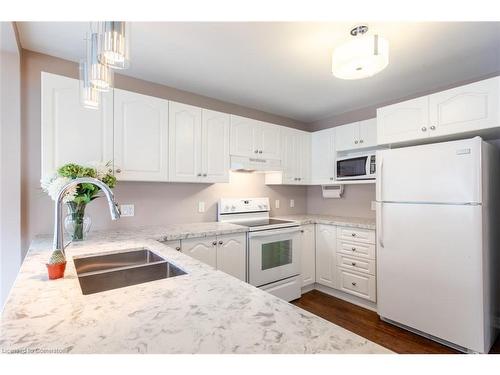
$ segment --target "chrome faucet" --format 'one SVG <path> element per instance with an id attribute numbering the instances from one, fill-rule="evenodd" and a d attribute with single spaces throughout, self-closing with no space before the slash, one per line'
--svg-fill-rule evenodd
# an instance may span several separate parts
<path id="1" fill-rule="evenodd" d="M 107 199 L 112 220 L 116 220 L 120 218 L 120 212 L 114 199 L 114 195 L 110 188 L 106 184 L 99 180 L 94 178 L 77 178 L 72 180 L 62 187 L 58 194 L 55 204 L 55 221 L 53 245 L 53 250 L 60 250 L 65 254 L 64 247 L 62 211 L 62 205 L 63 199 L 70 187 L 84 183 L 92 184 L 100 188 L 104 193 Z"/>

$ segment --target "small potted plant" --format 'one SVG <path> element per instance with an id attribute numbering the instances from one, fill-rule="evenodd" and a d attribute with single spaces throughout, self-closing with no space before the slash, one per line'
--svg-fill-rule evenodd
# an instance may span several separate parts
<path id="1" fill-rule="evenodd" d="M 64 275 L 66 264 L 66 260 L 64 255 L 61 250 L 55 250 L 52 254 L 46 266 L 47 266 L 49 279 L 53 280 L 54 279 L 62 278 Z"/>

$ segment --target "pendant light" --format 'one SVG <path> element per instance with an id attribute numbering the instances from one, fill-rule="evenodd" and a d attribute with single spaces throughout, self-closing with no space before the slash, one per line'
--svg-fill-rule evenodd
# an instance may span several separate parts
<path id="1" fill-rule="evenodd" d="M 89 64 L 90 74 L 90 80 L 91 84 L 96 90 L 101 91 L 108 91 L 112 88 L 113 82 L 113 72 L 110 67 L 100 62 L 98 56 L 98 43 L 99 33 L 91 31 L 89 38 L 88 46 L 87 51 L 87 60 Z"/>
<path id="2" fill-rule="evenodd" d="M 115 69 L 125 69 L 129 67 L 130 58 L 129 54 L 130 32 L 130 26 L 128 22 L 118 21 L 99 22 L 99 45 L 98 58 L 101 63 Z"/>
<path id="3" fill-rule="evenodd" d="M 332 57 L 332 72 L 335 77 L 348 80 L 366 78 L 374 75 L 386 68 L 389 62 L 389 44 L 387 40 L 379 35 L 368 35 L 368 26 L 364 25 L 360 25 L 352 29 L 350 33 L 353 37 L 351 40 L 335 48 Z"/>
<path id="4" fill-rule="evenodd" d="M 99 109 L 100 96 L 100 92 L 93 87 L 90 81 L 90 68 L 89 63 L 87 58 L 80 60 L 79 69 L 79 81 L 80 101 L 82 106 L 89 109 Z M 88 49 L 89 39 L 85 37 L 85 46 L 86 50 Z"/>

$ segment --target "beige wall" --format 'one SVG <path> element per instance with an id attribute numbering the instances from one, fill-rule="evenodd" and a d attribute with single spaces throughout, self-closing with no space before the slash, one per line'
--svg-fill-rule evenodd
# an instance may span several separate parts
<path id="1" fill-rule="evenodd" d="M 371 202 L 375 200 L 375 184 L 363 184 L 359 185 L 346 185 L 343 197 L 339 199 L 328 199 L 322 198 L 321 186 L 311 186 L 307 188 L 307 213 L 356 217 L 369 218 L 375 218 L 375 211 L 371 211 Z"/>
<path id="2" fill-rule="evenodd" d="M 268 187 L 264 185 L 263 174 L 232 174 L 232 182 L 228 184 L 189 184 L 120 182 L 115 190 L 119 202 L 134 204 L 136 213 L 133 218 L 124 218 L 116 222 L 111 222 L 103 201 L 95 201 L 89 207 L 88 212 L 92 216 L 94 229 L 129 227 L 154 224 L 216 220 L 216 201 L 221 197 L 254 196 L 268 196 L 273 199 L 281 199 L 280 210 L 274 210 L 273 214 L 302 213 L 306 211 L 306 187 Z M 41 115 L 40 72 L 44 71 L 76 78 L 79 69 L 75 63 L 46 55 L 24 50 L 22 61 L 22 221 L 23 248 L 25 251 L 34 235 L 42 233 L 51 233 L 53 224 L 53 203 L 41 190 L 39 185 L 40 173 L 41 136 L 40 129 Z M 133 78 L 118 75 L 114 78 L 116 87 L 212 109 L 227 112 L 293 127 L 303 128 L 304 125 L 296 121 L 208 98 Z M 199 200 L 205 201 L 206 212 L 201 215 L 197 211 Z M 290 210 L 285 198 L 295 198 L 295 208 Z"/>

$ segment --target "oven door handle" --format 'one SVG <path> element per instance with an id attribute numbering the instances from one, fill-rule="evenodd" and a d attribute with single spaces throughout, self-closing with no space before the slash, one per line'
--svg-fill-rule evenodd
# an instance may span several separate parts
<path id="1" fill-rule="evenodd" d="M 288 228 L 272 230 L 265 230 L 254 232 L 249 232 L 249 238 L 260 237 L 265 237 L 275 235 L 289 234 L 297 232 L 300 232 L 302 228 L 300 226 L 298 227 Z"/>

